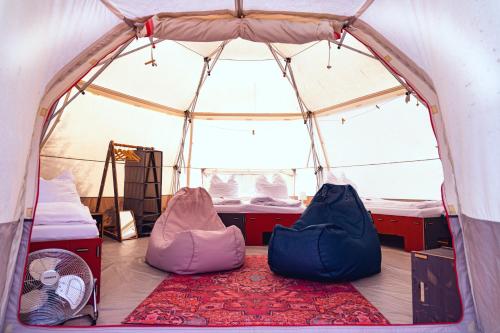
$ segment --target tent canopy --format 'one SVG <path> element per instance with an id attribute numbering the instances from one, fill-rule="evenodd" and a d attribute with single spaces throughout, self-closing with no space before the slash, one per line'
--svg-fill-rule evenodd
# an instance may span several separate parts
<path id="1" fill-rule="evenodd" d="M 328 40 L 302 44 L 267 44 L 238 39 L 222 42 L 197 42 L 157 41 L 153 49 L 148 40 L 140 39 L 131 43 L 113 63 L 92 82 L 87 94 L 79 97 L 65 109 L 58 125 L 42 149 L 41 176 L 49 178 L 68 168 L 76 175 L 80 195 L 94 198 L 98 192 L 107 144 L 110 140 L 156 147 L 164 152 L 163 194 L 172 194 L 171 179 L 182 134 L 184 111 L 190 108 L 204 67 L 204 59 L 213 56 L 223 44 L 223 49 L 201 87 L 193 115 L 193 131 L 185 150 L 190 151 L 189 166 L 190 181 L 183 177 L 182 185 L 197 186 L 205 185 L 202 170 L 210 168 L 242 175 L 260 170 L 269 174 L 285 169 L 295 173 L 289 194 L 314 194 L 317 189 L 311 155 L 310 141 L 294 88 L 284 75 L 269 47 L 277 51 L 279 61 L 290 57 L 299 95 L 315 117 L 315 141 L 322 167 L 338 176 L 343 173 L 355 183 L 364 196 L 416 199 L 439 199 L 442 173 L 435 140 L 425 107 L 414 98 L 405 104 L 405 90 L 365 46 L 351 36 L 346 36 L 340 49 Z M 82 81 L 89 82 L 99 70 L 98 65 Z M 109 183 L 103 194 L 112 195 L 112 187 Z M 149 64 L 150 59 L 155 59 L 156 67 Z M 160 113 L 153 105 L 161 105 Z M 90 137 L 84 133 L 96 133 Z M 250 188 L 244 194 L 251 194 Z"/>

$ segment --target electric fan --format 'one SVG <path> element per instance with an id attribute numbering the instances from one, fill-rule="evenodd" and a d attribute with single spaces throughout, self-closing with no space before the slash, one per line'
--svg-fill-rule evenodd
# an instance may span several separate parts
<path id="1" fill-rule="evenodd" d="M 61 249 L 43 249 L 29 254 L 21 299 L 20 316 L 24 323 L 35 325 L 59 325 L 68 320 L 87 315 L 77 315 L 88 302 L 90 297 L 93 296 L 93 307 L 92 324 L 95 326 L 98 314 L 96 302 L 95 285 L 91 270 L 85 261 L 79 256 L 69 251 Z"/>

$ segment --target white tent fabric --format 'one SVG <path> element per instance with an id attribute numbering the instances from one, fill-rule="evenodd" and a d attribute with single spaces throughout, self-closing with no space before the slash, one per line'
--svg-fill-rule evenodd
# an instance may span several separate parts
<path id="1" fill-rule="evenodd" d="M 446 127 L 447 139 L 453 161 L 461 212 L 469 216 L 481 219 L 500 221 L 500 206 L 495 198 L 500 188 L 500 178 L 494 170 L 488 171 L 488 166 L 498 165 L 500 161 L 500 150 L 490 151 L 489 147 L 495 142 L 498 128 L 489 130 L 482 136 L 478 136 L 485 123 L 500 126 L 498 113 L 493 105 L 497 104 L 500 97 L 500 75 L 484 75 L 499 71 L 498 53 L 496 49 L 499 39 L 500 23 L 485 19 L 492 12 L 498 12 L 500 6 L 499 2 L 491 2 L 492 7 L 464 2 L 457 6 L 448 7 L 451 2 L 443 1 L 436 4 L 422 2 L 402 1 L 395 5 L 386 0 L 377 2 L 367 10 L 363 18 L 366 22 L 396 45 L 427 73 L 432 74 L 434 86 L 439 97 L 439 104 L 442 120 Z M 401 10 L 407 6 L 412 6 L 412 12 Z M 393 25 L 406 27 L 396 32 Z M 475 163 L 465 163 L 466 159 Z M 448 15 L 440 15 L 446 11 Z M 478 196 L 479 191 L 484 195 Z"/>
<path id="2" fill-rule="evenodd" d="M 144 1 L 133 2 L 117 0 L 74 2 L 47 0 L 42 2 L 2 2 L 0 11 L 3 24 L 1 59 L 1 99 L 4 104 L 1 125 L 3 158 L 0 164 L 0 173 L 2 177 L 0 221 L 0 286 L 3 291 L 0 306 L 0 326 L 9 332 L 42 331 L 47 329 L 21 326 L 17 319 L 18 291 L 25 259 L 29 222 L 24 229 L 24 239 L 20 242 L 24 218 L 32 215 L 36 196 L 40 134 L 51 105 L 100 60 L 134 37 L 135 32 L 120 19 L 147 19 L 151 14 L 183 28 L 178 31 L 194 41 L 204 41 L 198 19 L 188 15 L 202 14 L 205 26 L 224 30 L 223 18 L 238 21 L 237 16 L 247 15 L 247 26 L 256 30 L 243 36 L 274 42 L 288 41 L 284 27 L 300 33 L 292 36 L 295 43 L 311 42 L 329 31 L 333 33 L 345 19 L 347 31 L 366 45 L 390 68 L 404 77 L 414 91 L 428 103 L 443 165 L 444 177 L 444 193 L 450 212 L 458 214 L 460 225 L 453 219 L 452 227 L 456 236 L 457 263 L 464 306 L 464 318 L 459 324 L 406 327 L 321 328 L 325 331 L 386 331 L 390 330 L 450 332 L 467 331 L 497 332 L 500 326 L 498 314 L 500 307 L 500 273 L 498 269 L 500 226 L 500 179 L 498 172 L 500 153 L 496 146 L 500 139 L 500 114 L 496 110 L 500 100 L 500 71 L 498 51 L 500 24 L 496 18 L 500 6 L 497 1 L 487 0 L 474 2 L 445 0 L 440 2 L 398 1 L 345 1 L 323 2 L 287 1 L 271 3 L 260 1 L 215 1 Z M 321 35 L 306 26 L 308 22 L 324 28 Z M 468 276 L 470 276 L 474 305 L 469 301 Z M 111 328 L 105 330 L 123 332 L 126 328 Z M 318 102 L 312 94 L 311 103 Z"/>
<path id="3" fill-rule="evenodd" d="M 357 189 L 360 195 L 366 197 L 420 199 L 441 199 L 441 193 L 440 188 L 443 181 L 442 166 L 438 156 L 437 144 L 428 117 L 428 111 L 423 105 L 417 106 L 414 98 L 407 105 L 402 97 L 397 98 L 354 110 L 317 118 L 324 141 L 328 143 L 326 147 L 330 163 L 334 167 L 331 171 L 339 175 L 343 172 L 357 185 Z"/>
<path id="4" fill-rule="evenodd" d="M 169 116 L 154 112 L 142 110 L 139 108 L 90 94 L 76 100 L 61 117 L 60 123 L 45 145 L 41 155 L 40 173 L 43 178 L 50 179 L 56 176 L 64 170 L 71 170 L 77 181 L 77 188 L 81 197 L 97 197 L 98 193 L 109 142 L 112 140 L 118 143 L 128 143 L 148 147 L 154 147 L 163 152 L 163 193 L 170 193 L 170 177 L 181 134 L 182 118 Z M 113 196 L 112 182 L 107 180 L 103 196 Z M 123 180 L 124 174 L 124 167 L 117 167 L 118 178 Z M 119 193 L 123 194 L 123 181 L 119 181 Z M 77 128 L 71 124 L 78 124 Z"/>

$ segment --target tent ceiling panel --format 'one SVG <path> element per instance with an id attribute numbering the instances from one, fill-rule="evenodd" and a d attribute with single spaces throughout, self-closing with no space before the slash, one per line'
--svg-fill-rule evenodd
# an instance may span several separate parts
<path id="1" fill-rule="evenodd" d="M 291 12 L 306 13 L 318 13 L 333 14 L 341 16 L 349 16 L 354 15 L 359 8 L 364 4 L 365 0 L 347 0 L 325 1 L 318 0 L 308 1 L 310 0 L 280 1 L 252 0 L 245 0 L 243 4 L 244 13 L 251 11 Z"/>
<path id="2" fill-rule="evenodd" d="M 137 0 L 133 1 L 125 0 L 106 0 L 109 4 L 117 9 L 128 18 L 141 18 L 161 13 L 192 13 L 205 12 L 222 11 L 234 13 L 235 9 L 235 5 L 234 0 L 216 0 L 212 1 L 196 0 L 184 1 L 186 0 L 171 0 L 167 1 L 157 0 Z"/>
<path id="3" fill-rule="evenodd" d="M 196 112 L 205 113 L 242 113 L 246 114 L 259 113 L 300 113 L 293 88 L 283 76 L 266 44 L 252 42 L 241 39 L 234 39 L 227 44 L 214 68 L 211 76 L 207 78 L 201 90 Z M 153 56 L 157 63 L 157 67 L 147 66 L 143 64 L 151 59 L 151 48 L 147 47 L 118 59 L 94 82 L 99 86 L 178 110 L 185 110 L 192 101 L 203 65 L 203 57 L 212 55 L 221 42 L 185 42 L 161 41 L 153 51 Z M 331 54 L 332 69 L 327 69 L 329 50 L 327 41 L 299 45 L 293 44 L 277 44 L 273 45 L 283 57 L 293 56 L 292 65 L 296 75 L 299 91 L 307 105 L 313 111 L 334 106 L 353 99 L 397 86 L 398 82 L 392 77 L 378 61 L 344 48 L 339 50 L 332 43 Z M 352 38 L 347 37 L 344 43 L 365 52 L 369 52 L 363 45 Z M 141 39 L 129 46 L 125 52 L 146 44 L 148 39 Z M 86 80 L 94 73 L 96 69 L 88 75 Z"/>
<path id="4" fill-rule="evenodd" d="M 245 62 L 243 66 L 240 62 L 219 60 L 211 75 L 205 82 L 199 97 L 196 112 L 225 113 L 296 113 L 300 112 L 294 91 L 287 80 L 283 77 L 277 65 L 273 61 L 259 62 Z"/>
<path id="5" fill-rule="evenodd" d="M 173 41 L 163 41 L 152 52 L 158 66 L 145 65 L 146 62 L 151 60 L 151 48 L 145 48 L 114 61 L 94 82 L 101 86 L 177 109 L 184 110 L 188 107 L 194 95 L 200 74 L 203 67 L 203 57 Z M 137 47 L 141 45 L 133 42 L 129 48 Z M 86 76 L 85 81 L 92 76 L 96 69 Z"/>
<path id="6" fill-rule="evenodd" d="M 300 93 L 307 106 L 312 110 L 322 109 L 342 102 L 390 88 L 399 85 L 396 79 L 376 60 L 344 48 L 339 50 L 332 43 L 331 54 L 331 69 L 327 69 L 329 50 L 328 41 L 323 41 L 292 58 L 292 65 Z M 359 49 L 366 50 L 360 43 L 351 38 L 346 38 L 346 43 Z"/>
<path id="7" fill-rule="evenodd" d="M 289 57 L 291 58 L 312 47 L 320 42 L 321 41 L 314 41 L 316 42 L 312 42 L 303 44 L 294 44 L 278 43 L 274 43 L 272 44 L 274 48 L 278 50 L 279 54 L 284 57 Z"/>
<path id="8" fill-rule="evenodd" d="M 203 57 L 208 57 L 212 55 L 217 49 L 221 44 L 221 41 L 209 42 L 189 42 L 181 41 L 177 43 L 183 46 L 187 49 Z"/>
<path id="9" fill-rule="evenodd" d="M 274 60 L 273 56 L 266 45 L 261 43 L 255 43 L 239 38 L 232 40 L 225 46 L 220 58 L 222 60 L 256 61 Z"/>

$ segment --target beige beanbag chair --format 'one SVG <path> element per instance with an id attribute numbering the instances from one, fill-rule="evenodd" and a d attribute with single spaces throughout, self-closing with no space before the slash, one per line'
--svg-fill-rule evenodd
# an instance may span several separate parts
<path id="1" fill-rule="evenodd" d="M 146 260 L 150 265 L 169 272 L 180 274 L 190 274 L 234 269 L 241 266 L 244 262 L 245 248 L 244 239 L 240 230 L 235 226 L 225 227 L 214 209 L 211 198 L 207 191 L 202 188 L 181 188 L 170 201 L 166 210 L 156 222 L 151 235 L 146 256 Z"/>

